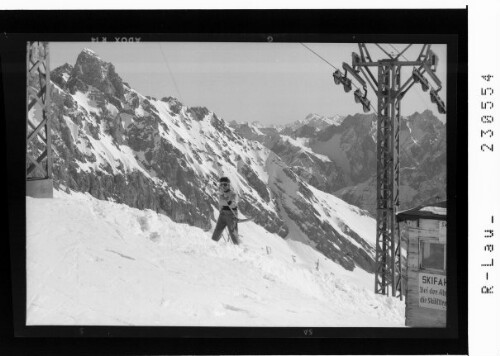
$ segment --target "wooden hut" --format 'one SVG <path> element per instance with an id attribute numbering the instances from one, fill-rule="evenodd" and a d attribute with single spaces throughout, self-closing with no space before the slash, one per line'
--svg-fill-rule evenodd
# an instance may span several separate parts
<path id="1" fill-rule="evenodd" d="M 446 238 L 446 201 L 424 205 L 398 213 L 397 218 L 401 239 L 401 246 L 406 252 L 406 265 L 403 269 L 404 284 L 406 291 L 406 303 L 405 322 L 406 326 L 419 327 L 446 327 Z"/>

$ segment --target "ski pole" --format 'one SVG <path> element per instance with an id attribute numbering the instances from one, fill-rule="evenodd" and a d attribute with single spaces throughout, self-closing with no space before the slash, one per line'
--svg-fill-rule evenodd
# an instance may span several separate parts
<path id="1" fill-rule="evenodd" d="M 233 244 L 235 243 L 231 240 L 233 239 L 230 239 L 229 234 L 230 233 L 226 232 L 226 236 L 227 240 L 226 242 L 229 242 L 229 239 Z"/>

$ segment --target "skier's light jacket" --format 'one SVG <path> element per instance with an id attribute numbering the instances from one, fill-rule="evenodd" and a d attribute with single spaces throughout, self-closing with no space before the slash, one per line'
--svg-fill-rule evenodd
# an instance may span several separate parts
<path id="1" fill-rule="evenodd" d="M 219 210 L 229 210 L 229 208 L 233 210 L 237 208 L 238 201 L 238 197 L 236 193 L 230 188 L 227 192 L 225 191 L 221 188 L 218 193 L 219 199 Z"/>

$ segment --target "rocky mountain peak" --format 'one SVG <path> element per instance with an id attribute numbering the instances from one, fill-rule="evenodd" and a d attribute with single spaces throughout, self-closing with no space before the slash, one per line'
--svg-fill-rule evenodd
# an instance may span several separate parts
<path id="1" fill-rule="evenodd" d="M 183 105 L 177 98 L 170 96 L 166 97 L 164 97 L 160 99 L 162 101 L 168 103 L 169 106 L 172 113 L 174 114 L 178 114 L 180 113 L 183 106 Z"/>
<path id="2" fill-rule="evenodd" d="M 424 122 L 428 122 L 434 125 L 441 126 L 445 125 L 434 115 L 434 114 L 431 110 L 427 109 L 422 112 L 423 113 L 415 112 L 407 117 L 405 119 L 411 123 Z"/>
<path id="3" fill-rule="evenodd" d="M 340 125 L 345 117 L 338 115 L 328 117 L 314 113 L 309 113 L 304 120 L 299 120 L 292 124 L 295 128 L 301 127 L 299 126 L 306 125 L 311 126 L 317 129 L 318 131 L 332 125 Z"/>
<path id="4" fill-rule="evenodd" d="M 265 126 L 260 122 L 261 121 L 256 120 L 255 120 L 251 122 L 251 126 L 252 124 L 254 127 L 261 128 Z"/>
<path id="5" fill-rule="evenodd" d="M 426 110 L 421 113 L 416 112 L 409 116 L 403 118 L 403 122 L 401 126 L 402 134 L 406 130 L 414 141 L 420 144 L 424 141 L 434 142 L 437 139 L 445 136 L 445 124 L 438 119 L 431 110 Z"/>
<path id="6" fill-rule="evenodd" d="M 55 69 L 58 70 L 61 72 L 69 73 L 70 75 L 74 68 L 71 64 L 68 63 L 66 63 Z"/>
<path id="7" fill-rule="evenodd" d="M 307 122 L 307 121 L 311 121 L 312 120 L 321 118 L 322 117 L 318 114 L 314 113 L 309 113 L 311 114 L 308 114 L 304 120 Z"/>
<path id="8" fill-rule="evenodd" d="M 84 48 L 82 51 L 82 53 L 86 53 L 85 54 L 93 56 L 98 57 L 96 53 L 92 50 L 88 48 Z"/>
<path id="9" fill-rule="evenodd" d="M 64 88 L 65 88 L 67 83 L 71 76 L 71 74 L 74 68 L 73 66 L 67 63 L 64 64 L 52 70 L 51 71 L 51 80 L 56 83 L 59 87 Z"/>
<path id="10" fill-rule="evenodd" d="M 325 142 L 330 140 L 335 134 L 339 134 L 343 133 L 347 131 L 353 131 L 360 135 L 366 135 L 372 131 L 372 122 L 376 122 L 376 118 L 375 114 L 360 114 L 358 113 L 353 115 L 349 115 L 345 117 L 340 125 L 333 124 L 317 132 L 315 137 L 317 140 Z"/>
<path id="11" fill-rule="evenodd" d="M 348 115 L 343 121 L 341 125 L 346 126 L 350 126 L 362 124 L 371 123 L 371 121 L 376 120 L 376 115 L 372 113 L 365 114 L 357 113 L 353 115 Z"/>
<path id="12" fill-rule="evenodd" d="M 122 78 L 116 73 L 114 64 L 103 61 L 96 53 L 89 49 L 84 49 L 78 56 L 74 67 L 71 74 L 71 78 L 68 82 L 68 87 L 73 93 L 77 88 L 78 90 L 87 89 L 84 87 L 89 85 L 94 87 L 106 94 L 115 96 L 121 99 L 124 97 L 124 86 Z"/>

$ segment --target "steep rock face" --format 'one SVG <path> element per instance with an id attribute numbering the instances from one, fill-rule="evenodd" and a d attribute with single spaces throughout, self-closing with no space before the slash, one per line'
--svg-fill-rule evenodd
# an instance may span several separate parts
<path id="1" fill-rule="evenodd" d="M 75 88 L 81 91 L 86 89 L 81 83 L 95 87 L 104 93 L 122 99 L 124 94 L 124 87 L 123 82 L 119 75 L 115 72 L 115 68 L 113 64 L 102 61 L 92 50 L 85 49 L 79 55 L 71 74 L 71 81 L 67 83 L 71 91 L 75 90 Z"/>
<path id="2" fill-rule="evenodd" d="M 369 272 L 374 272 L 374 247 L 353 230 L 355 224 L 347 225 L 344 220 L 338 218 L 338 213 L 341 209 L 337 204 L 344 205 L 343 201 L 331 195 L 321 192 L 305 182 L 279 159 L 276 155 L 270 155 L 267 164 L 274 173 L 269 184 L 271 189 L 278 198 L 279 208 L 286 214 L 287 218 L 292 220 L 314 245 L 320 251 L 330 259 L 336 262 L 348 270 L 352 270 L 357 266 L 362 268 Z M 366 216 L 363 217 L 364 213 L 351 206 L 347 208 L 363 218 L 356 223 L 362 225 L 367 223 L 372 220 Z"/>
<path id="3" fill-rule="evenodd" d="M 282 134 L 275 128 L 271 128 L 257 127 L 253 124 L 245 123 L 239 124 L 233 121 L 231 125 L 239 135 L 247 139 L 259 142 L 279 156 L 301 179 L 315 187 L 326 192 L 332 193 L 345 186 L 345 176 L 336 163 L 331 161 L 328 157 L 314 152 L 308 148 L 308 144 L 307 135 L 293 134 L 293 137 Z M 312 133 L 317 131 L 306 124 L 306 129 L 299 127 L 296 129 L 299 133 L 307 130 Z"/>
<path id="4" fill-rule="evenodd" d="M 73 66 L 67 63 L 65 63 L 65 64 L 55 69 L 51 70 L 50 77 L 51 75 L 51 80 L 55 83 L 61 88 L 67 88 L 67 84 L 68 80 L 70 77 L 73 70 Z"/>
<path id="5" fill-rule="evenodd" d="M 53 103 L 56 118 L 54 146 L 56 155 L 54 162 L 55 186 L 61 185 L 71 189 L 87 192 L 101 199 L 109 199 L 142 209 L 149 208 L 168 215 L 175 221 L 209 229 L 214 219 L 215 188 L 207 182 L 216 179 L 219 168 L 228 165 L 235 167 L 235 161 L 229 152 L 228 141 L 243 142 L 222 120 L 202 107 L 185 108 L 177 99 L 169 97 L 160 100 L 167 105 L 160 106 L 155 98 L 142 96 L 127 85 L 123 85 L 123 92 L 117 89 L 112 65 L 103 61 L 93 53 L 86 50 L 79 55 L 76 66 L 65 65 L 56 69 Z M 195 121 L 209 123 L 208 132 L 215 145 L 208 145 L 209 156 L 201 157 L 207 153 L 192 147 L 189 137 L 176 130 L 183 129 L 191 130 Z M 271 231 L 286 236 L 288 231 L 276 213 L 270 212 L 258 216 L 256 220 Z M 271 199 L 263 183 L 250 168 L 243 168 L 242 173 L 264 202 L 270 203 Z M 240 207 L 243 213 L 254 214 L 263 210 L 262 203 L 253 198 L 244 201 Z M 210 160 L 221 159 L 215 171 L 203 172 L 195 171 L 194 163 L 200 167 L 204 162 L 204 157 Z M 179 149 L 189 147 L 189 154 Z M 200 127 L 197 133 L 203 133 Z"/>
<path id="6" fill-rule="evenodd" d="M 271 142 L 280 137 L 276 129 L 264 129 L 264 132 L 261 128 L 249 123 L 238 123 L 234 120 L 228 125 L 235 130 L 238 134 L 246 139 L 259 142 L 264 144 L 267 142 Z M 270 147 L 267 144 L 266 147 Z"/>
<path id="7" fill-rule="evenodd" d="M 339 126 L 333 125 L 319 132 L 314 139 L 310 140 L 310 146 L 313 151 L 326 155 L 334 162 L 341 167 L 346 176 L 346 183 L 349 185 L 356 184 L 365 181 L 376 169 L 376 145 L 371 135 L 373 130 L 372 123 L 375 119 L 374 115 L 355 114 L 347 116 Z"/>
<path id="8" fill-rule="evenodd" d="M 263 127 L 258 128 L 250 124 L 242 124 L 232 123 L 237 133 L 246 138 L 260 142 L 277 154 L 300 176 L 313 186 L 323 191 L 332 193 L 342 188 L 363 182 L 373 173 L 376 166 L 376 147 L 373 139 L 374 133 L 373 123 L 375 119 L 374 115 L 365 115 L 357 114 L 353 116 L 327 118 L 312 114 L 304 120 L 298 121 L 283 128 L 279 133 L 275 130 L 266 132 Z"/>
<path id="9" fill-rule="evenodd" d="M 400 209 L 407 209 L 437 198 L 446 200 L 446 126 L 435 117 L 429 109 L 421 113 L 415 113 L 402 119 L 400 133 Z M 349 202 L 369 211 L 375 215 L 376 211 L 376 181 L 374 172 L 366 180 L 337 190 L 336 195 Z"/>
<path id="10" fill-rule="evenodd" d="M 304 137 L 309 138 L 314 137 L 315 133 L 316 135 L 317 130 L 314 126 L 307 124 L 301 127 L 300 127 L 291 134 L 292 137 Z"/>
<path id="11" fill-rule="evenodd" d="M 272 143 L 267 141 L 267 146 L 283 160 L 291 169 L 295 173 L 309 184 L 325 192 L 332 193 L 344 186 L 345 186 L 345 178 L 343 173 L 336 163 L 332 161 L 325 156 L 317 154 L 304 148 L 308 141 L 299 141 L 289 139 L 284 136 L 277 139 Z"/>
<path id="12" fill-rule="evenodd" d="M 360 114 L 338 117 L 334 123 L 320 129 L 314 123 L 327 122 L 325 118 L 312 114 L 302 120 L 297 121 L 278 130 L 266 131 L 265 127 L 248 124 L 233 123 L 236 132 L 248 139 L 260 142 L 270 149 L 289 165 L 294 172 L 309 184 L 325 192 L 333 193 L 349 202 L 369 211 L 375 216 L 376 189 L 376 116 L 372 114 Z M 415 113 L 401 119 L 400 136 L 400 195 L 401 209 L 409 208 L 437 197 L 446 199 L 446 125 L 439 121 L 429 109 L 421 113 Z"/>
<path id="13" fill-rule="evenodd" d="M 246 180 L 251 188 L 265 201 L 269 203 L 270 201 L 270 196 L 267 184 L 264 183 L 252 169 L 250 165 L 244 164 L 240 164 L 238 170 L 238 171 L 242 176 L 246 178 Z"/>
<path id="14" fill-rule="evenodd" d="M 87 192 L 100 199 L 108 199 L 142 209 L 149 208 L 170 216 L 174 221 L 200 227 L 207 230 L 211 227 L 214 216 L 212 207 L 215 203 L 215 187 L 209 185 L 208 190 L 204 189 L 208 179 L 215 179 L 216 175 L 210 176 L 200 176 L 192 167 L 193 162 L 201 165 L 204 161 L 194 149 L 191 155 L 187 155 L 166 136 L 171 133 L 177 144 L 189 146 L 189 141 L 178 134 L 161 118 L 157 109 L 148 99 L 142 98 L 138 110 L 145 115 L 139 115 L 129 110 L 113 110 L 115 117 L 108 116 L 110 111 L 89 112 L 77 103 L 72 102 L 73 96 L 57 89 L 53 97 L 57 120 L 53 128 L 57 134 L 54 140 L 54 150 L 57 154 L 54 160 L 55 185 L 62 185 L 74 190 Z M 263 216 L 260 220 L 268 225 L 270 230 L 278 231 L 280 227 L 276 217 Z M 174 120 L 173 125 L 177 127 L 187 127 L 191 119 L 187 116 L 183 116 L 178 120 Z M 62 105 L 66 100 L 71 102 L 70 107 Z M 254 209 L 259 210 L 258 202 L 254 202 Z M 215 118 L 219 128 L 224 124 Z"/>

